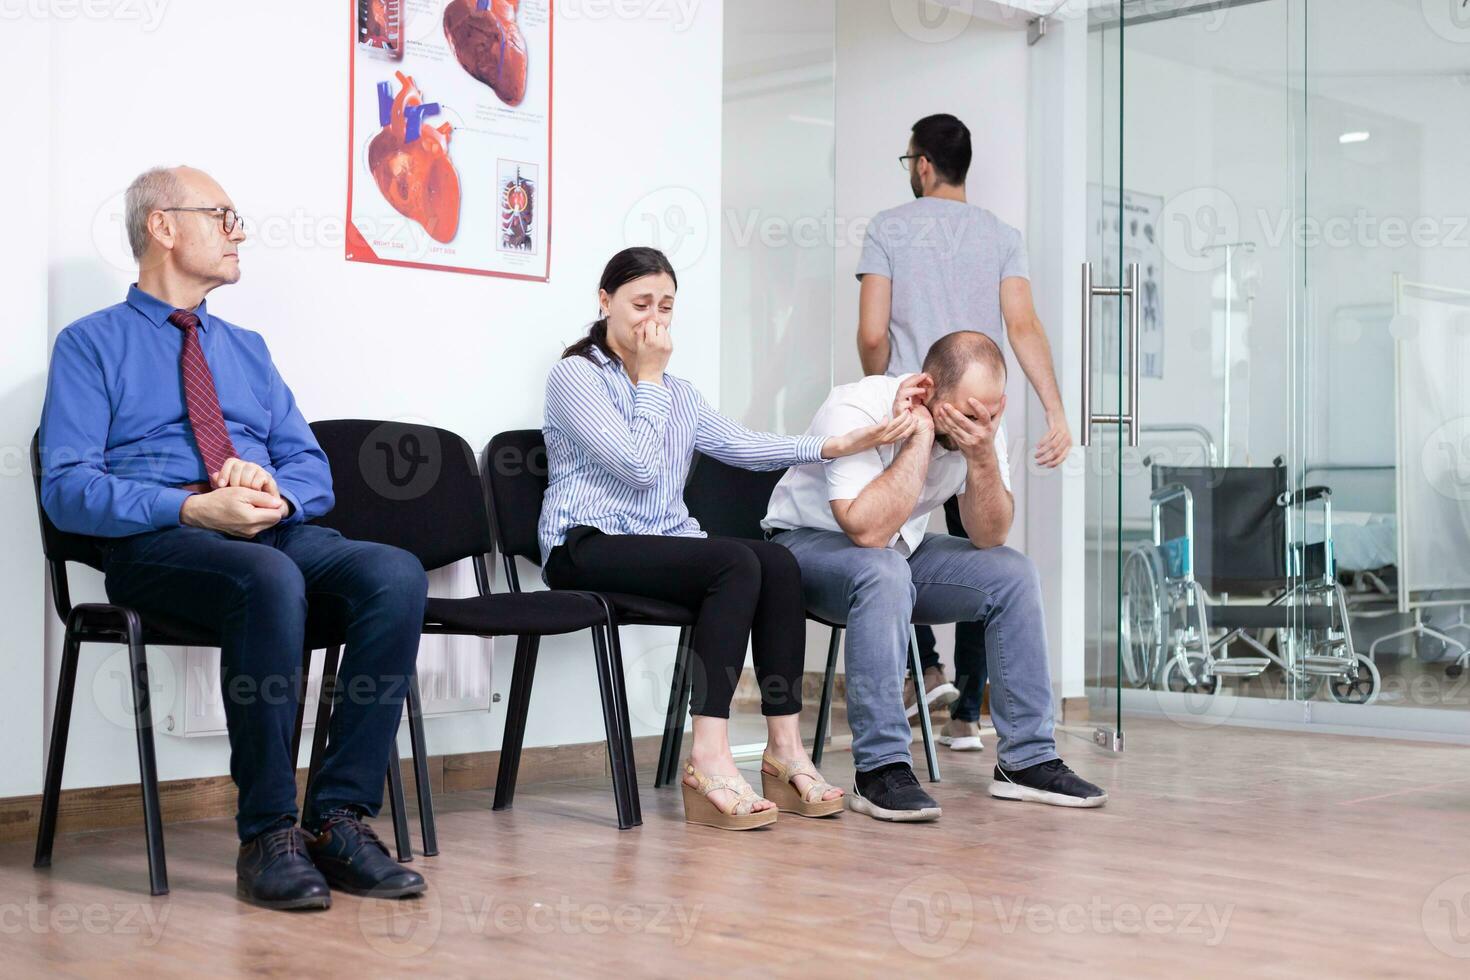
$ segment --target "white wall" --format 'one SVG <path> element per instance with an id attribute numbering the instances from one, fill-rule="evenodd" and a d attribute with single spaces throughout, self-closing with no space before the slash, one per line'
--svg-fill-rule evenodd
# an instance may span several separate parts
<path id="1" fill-rule="evenodd" d="M 154 29 L 117 19 L 27 24 L 27 32 L 50 32 L 49 72 L 44 40 L 29 47 L 21 74 L 49 81 L 50 104 L 29 116 L 51 158 L 37 157 L 16 227 L 51 230 L 7 265 L 29 289 L 6 327 L 6 443 L 27 440 L 39 414 L 44 353 L 57 330 L 91 310 L 121 300 L 134 272 L 122 260 L 114 222 L 119 194 L 134 174 L 152 164 L 186 162 L 209 170 L 231 193 L 254 232 L 242 251 L 243 280 L 210 297 L 213 310 L 262 334 L 307 417 L 417 418 L 458 432 L 477 448 L 498 430 L 540 425 L 544 377 L 563 345 L 576 338 L 595 310 L 597 279 L 608 256 L 628 244 L 660 244 L 672 249 L 682 279 L 673 369 L 719 398 L 720 242 L 709 230 L 720 196 L 721 3 L 586 6 L 556 22 L 552 265 L 549 285 L 347 263 L 343 260 L 349 24 L 347 5 L 259 0 L 248 5 L 170 3 Z M 0 796 L 40 790 L 40 562 L 23 558 L 8 565 L 0 595 L 6 627 L 7 684 L 0 696 L 15 761 L 0 769 Z M 599 740 L 603 733 L 587 639 L 585 634 L 543 643 L 527 734 L 527 745 Z M 88 697 L 103 651 L 84 656 L 71 740 L 67 787 L 136 781 L 133 745 Z M 659 730 L 666 693 L 660 681 L 673 639 L 671 631 L 629 630 L 624 640 L 636 736 Z M 227 773 L 224 739 L 159 739 L 159 772 L 165 780 Z M 497 749 L 502 717 L 499 704 L 490 713 L 433 722 L 427 737 L 434 753 Z M 0 503 L 6 528 L 32 529 L 35 521 L 28 480 L 8 480 Z M 508 687 L 512 643 L 497 645 L 495 689 Z M 48 676 L 55 676 L 60 629 L 48 615 Z M 99 576 L 83 571 L 77 599 L 101 595 Z M 36 555 L 35 540 L 22 534 L 14 554 Z"/>
<path id="2" fill-rule="evenodd" d="M 926 115 L 945 111 L 959 117 L 971 129 L 974 153 L 967 184 L 967 200 L 987 208 L 1025 233 L 1028 227 L 1028 47 L 1022 18 L 996 24 L 961 9 L 945 14 L 930 10 L 918 17 L 910 3 L 839 3 L 837 10 L 836 103 L 836 212 L 838 227 L 854 231 L 837 237 L 833 379 L 838 385 L 862 376 L 856 345 L 859 287 L 854 275 L 861 252 L 861 228 L 879 212 L 913 199 L 908 179 L 896 160 L 906 149 L 913 123 Z M 1016 515 L 1008 544 L 1026 550 L 1028 471 L 1027 417 L 1040 409 L 1012 355 L 1007 420 Z M 951 650 L 952 627 L 937 628 L 942 651 Z M 942 529 L 942 513 L 931 524 Z M 809 643 L 809 659 L 820 656 Z M 1054 339 L 1059 324 L 1048 324 Z"/>
<path id="3" fill-rule="evenodd" d="M 6 312 L 0 324 L 0 448 L 0 539 L 6 559 L 0 567 L 0 621 L 4 621 L 3 662 L 6 683 L 0 686 L 0 717 L 4 717 L 8 743 L 5 764 L 0 767 L 0 797 L 36 792 L 42 781 L 43 699 L 45 671 L 43 626 L 50 614 L 43 592 L 44 572 L 28 455 L 29 444 L 38 421 L 48 347 L 46 324 L 47 297 L 46 254 L 37 244 L 38 230 L 48 226 L 47 203 L 51 156 L 47 139 L 32 139 L 24 146 L 0 154 L 0 183 L 11 189 L 9 222 L 12 232 L 0 240 L 0 266 L 6 298 Z M 18 78 L 45 79 L 50 71 L 49 25 L 38 20 L 4 25 L 0 59 Z"/>

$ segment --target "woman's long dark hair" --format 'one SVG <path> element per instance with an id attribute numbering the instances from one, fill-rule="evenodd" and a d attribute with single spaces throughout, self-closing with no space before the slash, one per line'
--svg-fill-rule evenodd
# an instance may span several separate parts
<path id="1" fill-rule="evenodd" d="M 618 252 L 608 262 L 601 277 L 600 288 L 611 295 L 627 283 L 649 275 L 666 274 L 672 279 L 677 291 L 677 276 L 669 260 L 660 250 L 649 247 L 631 247 Z M 609 359 L 618 360 L 607 341 L 607 319 L 603 316 L 593 323 L 588 335 L 565 349 L 561 357 L 582 356 L 590 359 L 593 348 L 600 349 Z"/>

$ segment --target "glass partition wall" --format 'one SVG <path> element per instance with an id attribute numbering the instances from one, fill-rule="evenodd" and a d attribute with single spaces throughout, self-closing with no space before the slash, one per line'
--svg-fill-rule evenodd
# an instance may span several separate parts
<path id="1" fill-rule="evenodd" d="M 1470 717 L 1470 618 L 1470 397 L 1461 381 L 1470 345 L 1470 17 L 1451 3 L 1296 0 L 1151 3 L 1096 6 L 1089 17 L 1088 57 L 1092 412 L 1126 422 L 1095 424 L 1088 453 L 1088 683 L 1094 716 L 1120 732 L 1129 714 L 1164 716 L 1185 724 L 1285 723 L 1464 737 Z"/>
<path id="2" fill-rule="evenodd" d="M 835 205 L 835 86 L 836 0 L 743 0 L 724 6 L 724 63 L 722 200 L 720 204 L 722 301 L 720 411 L 752 429 L 785 433 L 803 432 L 833 384 L 835 240 L 830 233 Z M 738 759 L 758 759 L 766 741 L 765 724 L 757 709 L 732 712 L 731 737 Z M 822 672 L 829 639 L 825 632 L 809 626 L 807 675 Z M 808 689 L 803 727 L 809 739 L 814 733 L 818 692 Z M 845 734 L 845 710 L 839 697 L 833 726 Z M 755 696 L 754 688 L 742 694 L 748 702 Z"/>
<path id="3" fill-rule="evenodd" d="M 1455 0 L 1130 0 L 1058 7 L 1057 17 L 1086 34 L 1066 58 L 1085 67 L 1086 163 L 1067 180 L 1086 181 L 1083 249 L 1066 289 L 1086 288 L 1089 437 L 1085 460 L 1084 683 L 1100 743 L 1117 747 L 1130 715 L 1192 724 L 1286 724 L 1465 738 L 1470 729 L 1470 397 L 1458 379 L 1470 352 L 1470 14 Z M 723 238 L 722 410 L 754 427 L 799 432 L 832 384 L 854 378 L 856 222 L 904 198 L 898 174 L 884 169 L 918 107 L 930 109 L 933 72 L 983 72 L 1006 46 L 989 33 L 1023 24 L 972 24 L 961 38 L 941 45 L 881 5 L 756 0 L 726 6 Z M 1057 316 L 1047 323 L 1060 365 L 1083 325 Z M 822 671 L 828 636 L 809 635 L 808 676 Z M 1077 36 L 1060 29 L 1033 39 L 1044 46 Z M 890 69 L 882 78 L 858 70 L 878 58 Z M 1070 402 L 1078 377 L 1059 378 Z"/>
<path id="4" fill-rule="evenodd" d="M 1301 399 L 1302 485 L 1331 487 L 1331 511 L 1307 518 L 1306 540 L 1320 540 L 1329 526 L 1337 572 L 1350 613 L 1353 648 L 1367 674 L 1352 688 L 1328 681 L 1329 703 L 1314 717 L 1326 724 L 1359 724 L 1348 704 L 1364 700 L 1381 709 L 1371 723 L 1394 728 L 1465 733 L 1470 715 L 1466 668 L 1470 647 L 1470 398 L 1463 378 L 1470 363 L 1470 30 L 1470 12 L 1460 0 L 1380 3 L 1306 3 L 1304 13 L 1305 86 L 1299 110 L 1306 158 L 1302 231 L 1304 319 Z"/>

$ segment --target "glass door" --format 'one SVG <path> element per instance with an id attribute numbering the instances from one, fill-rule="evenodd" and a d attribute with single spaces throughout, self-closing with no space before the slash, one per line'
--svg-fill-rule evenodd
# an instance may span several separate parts
<path id="1" fill-rule="evenodd" d="M 1300 382 L 1301 253 L 1292 231 L 1299 209 L 1299 134 L 1294 125 L 1300 98 L 1302 0 L 1130 2 L 1094 8 L 1089 27 L 1088 263 L 1083 274 L 1090 439 L 1086 452 L 1089 559 L 1089 689 L 1100 742 L 1117 744 L 1127 715 L 1146 715 L 1190 726 L 1215 724 L 1252 711 L 1245 696 L 1265 702 L 1297 701 L 1305 694 L 1302 639 L 1316 625 L 1329 595 L 1303 591 L 1303 510 L 1290 497 L 1301 477 Z M 1331 645 L 1325 626 L 1318 647 Z"/>
<path id="2" fill-rule="evenodd" d="M 1125 19 L 1118 10 L 1113 17 L 1092 13 L 1087 38 L 1088 137 L 1087 142 L 1087 224 L 1084 261 L 1080 273 L 1081 329 L 1081 411 L 1079 438 L 1086 464 L 1087 607 L 1085 664 L 1090 713 L 1097 743 L 1118 751 L 1122 746 L 1122 703 L 1120 687 L 1130 664 L 1121 657 L 1123 534 L 1121 462 L 1124 449 L 1138 439 L 1133 399 L 1137 391 L 1134 373 L 1137 319 L 1136 264 L 1123 245 L 1129 236 L 1124 167 L 1124 87 Z"/>
<path id="3" fill-rule="evenodd" d="M 1087 37 L 1087 264 L 1083 273 L 1087 540 L 1087 690 L 1100 742 L 1117 747 L 1127 719 L 1152 718 L 1194 727 L 1234 723 L 1464 737 L 1470 702 L 1470 397 L 1461 377 L 1470 349 L 1470 249 L 1466 245 L 1470 22 L 1460 2 L 1365 4 L 1354 18 L 1324 0 L 1129 0 L 1092 6 Z"/>

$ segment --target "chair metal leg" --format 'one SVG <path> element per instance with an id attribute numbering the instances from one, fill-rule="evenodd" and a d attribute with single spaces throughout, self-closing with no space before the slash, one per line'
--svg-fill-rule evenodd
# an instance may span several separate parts
<path id="1" fill-rule="evenodd" d="M 56 699 L 50 748 L 48 755 L 34 863 L 37 868 L 50 867 L 59 807 L 59 797 L 64 766 L 79 656 L 80 642 L 68 629 L 65 639 Z"/>
<path id="2" fill-rule="evenodd" d="M 833 627 L 829 644 L 828 652 L 811 757 L 814 765 L 820 765 L 829 731 L 834 688 L 836 664 L 841 645 L 842 627 Z"/>
<path id="3" fill-rule="evenodd" d="M 391 745 L 387 773 L 389 802 L 397 853 L 397 860 L 401 863 L 411 862 L 413 857 L 406 810 L 406 803 L 401 772 L 401 762 L 397 746 L 397 736 L 395 732 Z"/>
<path id="4" fill-rule="evenodd" d="M 929 778 L 932 783 L 941 781 L 930 717 L 927 703 L 923 696 L 923 672 L 916 633 L 911 625 L 909 647 L 910 665 L 914 678 L 921 733 L 928 768 Z"/>
<path id="5" fill-rule="evenodd" d="M 689 714 L 695 669 L 693 659 L 692 636 L 690 642 L 686 642 L 684 649 L 684 668 L 682 672 L 682 685 L 675 709 L 675 715 L 678 720 L 672 731 L 669 766 L 665 779 L 666 785 L 683 780 L 680 771 L 682 755 L 682 743 L 684 735 L 684 720 Z"/>
<path id="6" fill-rule="evenodd" d="M 416 671 L 410 675 L 406 700 L 416 788 L 416 794 L 419 808 L 423 850 L 426 856 L 438 855 L 436 827 L 428 767 L 428 757 L 424 733 L 420 691 Z"/>
<path id="7" fill-rule="evenodd" d="M 341 647 L 335 646 L 325 650 L 321 685 L 312 746 L 303 796 L 303 814 L 311 807 L 311 793 L 312 785 L 318 773 L 327 747 L 331 718 L 336 697 L 337 675 L 340 661 Z"/>
<path id="8" fill-rule="evenodd" d="M 685 688 L 685 677 L 688 672 L 690 627 L 682 627 L 679 632 L 659 760 L 655 781 L 655 788 L 670 784 L 679 764 L 678 755 L 681 742 L 685 713 L 680 707 Z"/>
<path id="9" fill-rule="evenodd" d="M 628 776 L 628 793 L 631 805 L 631 814 L 634 825 L 641 825 L 641 802 L 639 798 L 637 779 L 637 770 L 627 698 L 626 682 L 619 633 L 611 604 L 603 600 L 608 617 L 607 639 L 609 646 L 610 665 L 615 694 L 615 705 L 618 709 L 625 765 Z"/>
<path id="10" fill-rule="evenodd" d="M 526 720 L 526 715 L 539 645 L 539 636 L 520 636 L 517 640 L 517 647 L 507 705 L 507 711 L 494 799 L 492 810 L 504 810 L 512 806 Z"/>
<path id="11" fill-rule="evenodd" d="M 604 719 L 619 830 L 634 827 L 632 803 L 628 785 L 628 770 L 619 711 L 616 703 L 618 692 L 612 669 L 604 627 L 598 626 L 591 629 Z"/>
<path id="12" fill-rule="evenodd" d="M 149 864 L 151 893 L 156 896 L 168 893 L 166 862 L 157 777 L 146 651 L 142 638 L 142 623 L 134 613 L 128 613 L 128 643 L 133 689 L 133 701 L 146 839 Z"/>

